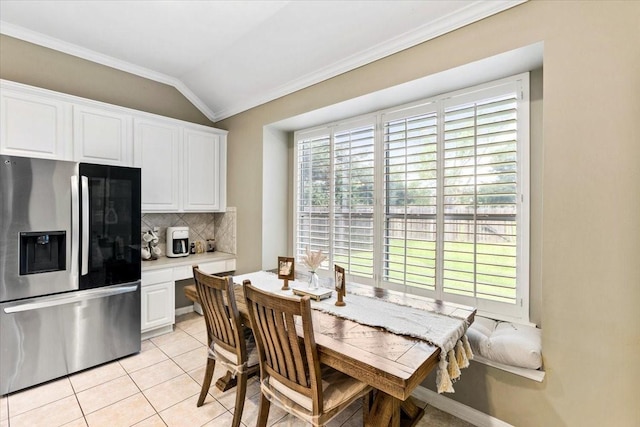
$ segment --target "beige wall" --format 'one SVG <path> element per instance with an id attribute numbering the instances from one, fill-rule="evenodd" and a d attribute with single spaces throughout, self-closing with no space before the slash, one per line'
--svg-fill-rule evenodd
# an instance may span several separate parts
<path id="1" fill-rule="evenodd" d="M 640 284 L 640 46 L 640 2 L 559 2 L 534 0 L 436 39 L 217 123 L 218 127 L 229 129 L 228 166 L 228 205 L 237 207 L 239 273 L 262 267 L 263 145 L 264 125 L 540 41 L 544 41 L 542 145 L 536 170 L 532 170 L 532 184 L 543 188 L 532 201 L 532 219 L 541 230 L 538 247 L 532 248 L 532 281 L 536 281 L 542 303 L 538 314 L 544 327 L 543 340 L 546 377 L 542 384 L 474 363 L 464 374 L 452 398 L 516 426 L 640 426 Z M 107 102 L 150 111 L 159 97 L 174 114 L 191 116 L 194 108 L 172 88 L 111 69 L 2 37 L 0 41 L 0 77 L 100 100 L 108 96 L 116 99 Z M 45 64 L 53 73 L 33 69 Z M 117 94 L 109 95 L 108 88 L 117 88 Z M 137 88 L 142 79 L 147 88 Z"/>
<path id="2" fill-rule="evenodd" d="M 209 126 L 214 124 L 178 91 L 173 87 L 89 61 L 4 35 L 0 35 L 0 78 L 99 101 Z"/>
<path id="3" fill-rule="evenodd" d="M 538 247 L 532 247 L 532 280 L 536 281 L 542 303 L 538 314 L 544 327 L 543 340 L 546 380 L 541 384 L 476 363 L 464 373 L 452 398 L 517 426 L 565 426 L 640 425 L 640 362 L 640 165 L 640 2 L 560 2 L 532 1 L 405 51 L 222 121 L 218 125 L 229 130 L 229 204 L 238 208 L 238 242 L 239 270 L 244 272 L 261 267 L 261 209 L 263 126 L 280 120 L 530 44 L 544 41 L 544 103 L 541 150 L 537 169 L 532 171 L 532 184 L 543 188 L 533 200 L 532 214 L 542 233 Z"/>

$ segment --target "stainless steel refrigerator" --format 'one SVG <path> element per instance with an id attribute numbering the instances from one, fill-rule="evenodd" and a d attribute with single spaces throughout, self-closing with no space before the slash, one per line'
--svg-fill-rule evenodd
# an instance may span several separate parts
<path id="1" fill-rule="evenodd" d="M 91 367 L 140 351 L 140 169 L 8 156 L 0 156 L 0 394 L 5 394 Z"/>

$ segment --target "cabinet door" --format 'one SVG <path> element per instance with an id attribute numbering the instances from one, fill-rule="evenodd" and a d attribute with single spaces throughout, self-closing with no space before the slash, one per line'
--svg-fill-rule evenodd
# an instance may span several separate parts
<path id="1" fill-rule="evenodd" d="M 221 160 L 220 153 L 220 135 L 185 128 L 184 135 L 184 159 L 183 207 L 183 211 L 192 211 L 209 212 L 222 210 L 220 187 L 220 164 Z"/>
<path id="2" fill-rule="evenodd" d="M 74 106 L 74 160 L 84 162 L 125 166 L 132 166 L 132 153 L 131 116 L 107 109 L 103 109 L 81 106 Z"/>
<path id="3" fill-rule="evenodd" d="M 67 103 L 46 97 L 3 89 L 1 94 L 0 139 L 0 154 L 13 155 L 61 160 L 70 160 L 72 139 L 71 130 L 71 106 Z"/>
<path id="4" fill-rule="evenodd" d="M 175 322 L 175 303 L 174 282 L 166 282 L 149 285 L 145 285 L 143 279 L 143 284 L 141 290 L 141 331 L 143 332 L 164 326 L 171 325 Z"/>
<path id="5" fill-rule="evenodd" d="M 144 119 L 134 119 L 134 166 L 142 168 L 142 212 L 152 211 L 176 212 L 180 209 L 179 202 L 179 173 L 181 161 L 180 139 L 182 130 L 179 126 L 164 122 Z"/>

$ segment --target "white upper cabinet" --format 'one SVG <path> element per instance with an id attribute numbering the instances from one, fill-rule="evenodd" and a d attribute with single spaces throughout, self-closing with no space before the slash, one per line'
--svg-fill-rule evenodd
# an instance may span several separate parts
<path id="1" fill-rule="evenodd" d="M 181 143 L 182 127 L 168 121 L 135 118 L 134 123 L 134 166 L 142 168 L 142 211 L 159 211 L 163 212 L 176 211 L 180 210 L 180 185 Z"/>
<path id="2" fill-rule="evenodd" d="M 209 212 L 224 211 L 226 207 L 226 132 L 214 128 L 177 122 L 171 119 L 152 119 L 135 117 L 134 122 L 134 166 L 142 168 L 142 212 Z"/>
<path id="3" fill-rule="evenodd" d="M 132 115 L 104 108 L 98 108 L 75 105 L 74 110 L 73 124 L 74 130 L 74 160 L 82 162 L 106 164 L 122 166 L 133 166 L 131 129 Z"/>
<path id="4" fill-rule="evenodd" d="M 0 93 L 0 130 L 0 154 L 54 159 L 61 160 L 70 160 L 72 155 L 71 114 L 71 104 L 51 97 L 43 96 L 26 91 L 17 91 L 9 89 L 4 84 Z"/>
<path id="5" fill-rule="evenodd" d="M 121 166 L 133 166 L 142 168 L 142 212 L 218 212 L 226 210 L 226 155 L 227 131 L 90 100 L 0 79 L 0 154 L 45 158 Z"/>
<path id="6" fill-rule="evenodd" d="M 183 211 L 223 211 L 226 207 L 226 195 L 223 191 L 226 187 L 226 171 L 224 167 L 226 163 L 226 137 L 208 132 L 185 128 L 184 133 L 184 174 Z"/>

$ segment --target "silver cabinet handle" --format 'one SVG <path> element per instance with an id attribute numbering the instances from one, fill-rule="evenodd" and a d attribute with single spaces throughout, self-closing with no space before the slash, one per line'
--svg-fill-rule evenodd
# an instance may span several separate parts
<path id="1" fill-rule="evenodd" d="M 4 311 L 7 314 L 29 311 L 43 308 L 59 306 L 98 298 L 102 298 L 135 291 L 139 285 L 125 285 L 114 288 L 104 289 L 98 289 L 78 292 L 68 295 L 61 295 L 42 298 L 34 302 L 29 302 L 5 308 Z"/>
<path id="2" fill-rule="evenodd" d="M 89 203 L 89 191 L 88 178 L 85 176 L 81 176 L 82 205 L 82 252 L 81 275 L 88 275 L 89 242 Z"/>

